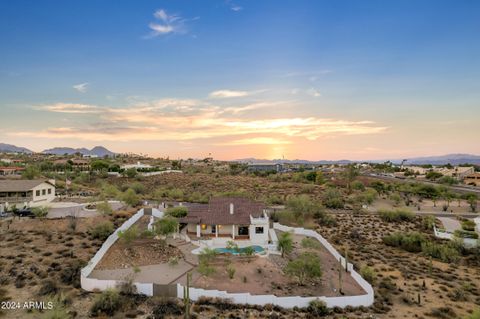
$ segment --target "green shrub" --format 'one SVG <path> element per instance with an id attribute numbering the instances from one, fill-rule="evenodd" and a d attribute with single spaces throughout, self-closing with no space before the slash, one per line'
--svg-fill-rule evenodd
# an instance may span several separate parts
<path id="1" fill-rule="evenodd" d="M 463 220 L 461 224 L 463 230 L 468 231 L 475 231 L 476 223 L 474 221 L 467 219 L 465 220 Z"/>
<path id="2" fill-rule="evenodd" d="M 120 309 L 122 303 L 120 294 L 116 290 L 112 289 L 108 289 L 97 295 L 92 306 L 90 310 L 91 315 L 96 316 L 102 315 L 113 316 L 116 311 Z"/>
<path id="3" fill-rule="evenodd" d="M 406 233 L 397 232 L 386 236 L 383 239 L 384 243 L 389 246 L 398 247 L 410 252 L 418 252 L 422 251 L 422 243 L 426 241 L 425 237 L 420 233 L 416 232 L 412 232 Z"/>
<path id="4" fill-rule="evenodd" d="M 409 211 L 403 210 L 379 210 L 378 212 L 379 214 L 381 219 L 387 222 L 410 221 L 411 221 L 415 218 L 415 214 Z"/>
<path id="5" fill-rule="evenodd" d="M 139 233 L 138 228 L 136 225 L 134 225 L 129 228 L 123 231 L 119 231 L 118 234 L 119 239 L 124 243 L 127 245 L 130 245 L 133 241 L 139 237 Z"/>
<path id="6" fill-rule="evenodd" d="M 186 207 L 182 206 L 178 206 L 174 207 L 171 207 L 166 209 L 166 215 L 171 216 L 177 218 L 181 218 L 187 216 L 188 212 L 188 210 Z"/>
<path id="7" fill-rule="evenodd" d="M 167 216 L 167 217 L 162 218 L 155 222 L 155 232 L 160 235 L 167 236 L 177 231 L 178 225 L 178 224 L 177 220 L 171 217 Z"/>
<path id="8" fill-rule="evenodd" d="M 95 239 L 99 239 L 103 241 L 107 239 L 113 231 L 113 224 L 110 222 L 106 222 L 99 224 L 94 227 L 89 229 L 89 234 Z"/>
<path id="9" fill-rule="evenodd" d="M 340 209 L 344 208 L 344 200 L 342 195 L 340 191 L 335 188 L 328 188 L 325 192 L 323 198 L 323 204 L 327 207 L 333 209 Z"/>
<path id="10" fill-rule="evenodd" d="M 368 266 L 365 266 L 360 269 L 360 275 L 367 281 L 371 284 L 375 284 L 374 283 L 376 279 L 376 273 L 374 269 Z"/>
<path id="11" fill-rule="evenodd" d="M 322 317 L 327 315 L 331 313 L 327 307 L 325 302 L 320 300 L 313 300 L 309 302 L 309 306 L 307 308 L 308 313 L 314 318 Z"/>
<path id="12" fill-rule="evenodd" d="M 241 250 L 242 254 L 246 256 L 253 256 L 255 254 L 255 250 L 253 246 L 250 246 L 246 247 L 242 249 Z"/>
<path id="13" fill-rule="evenodd" d="M 230 279 L 233 279 L 235 274 L 236 270 L 232 265 L 228 265 L 230 266 L 227 266 L 227 272 Z"/>
<path id="14" fill-rule="evenodd" d="M 458 250 L 451 244 L 438 244 L 434 242 L 427 241 L 422 244 L 422 253 L 433 258 L 435 258 L 448 263 L 453 263 L 458 261 L 460 257 Z"/>
<path id="15" fill-rule="evenodd" d="M 467 238 L 478 239 L 479 237 L 478 233 L 474 231 L 461 230 L 459 229 L 454 231 L 454 236 L 461 238 Z"/>
<path id="16" fill-rule="evenodd" d="M 472 314 L 466 316 L 465 319 L 480 319 L 480 308 L 477 308 L 477 309 L 472 312 L 474 313 L 470 313 Z"/>
<path id="17" fill-rule="evenodd" d="M 321 278 L 322 274 L 321 265 L 321 260 L 316 254 L 312 253 L 303 253 L 295 259 L 289 262 L 285 268 L 285 273 L 297 279 L 297 280 L 300 285 L 303 285 L 307 279 L 310 280 L 314 279 Z"/>
<path id="18" fill-rule="evenodd" d="M 302 247 L 305 248 L 320 249 L 322 245 L 321 246 L 320 242 L 314 239 L 306 237 L 307 238 L 303 238 L 301 242 Z"/>

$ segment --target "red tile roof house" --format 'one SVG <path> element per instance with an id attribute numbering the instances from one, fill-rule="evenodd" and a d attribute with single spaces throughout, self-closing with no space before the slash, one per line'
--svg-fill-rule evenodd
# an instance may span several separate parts
<path id="1" fill-rule="evenodd" d="M 187 206 L 188 214 L 185 218 L 180 219 L 180 223 L 187 224 L 186 230 L 187 234 L 192 240 L 205 239 L 213 239 L 217 244 L 225 243 L 229 240 L 245 240 L 252 244 L 260 245 L 264 245 L 268 244 L 269 238 L 269 218 L 264 204 L 246 198 L 236 197 L 219 197 L 212 198 L 208 204 L 191 204 Z"/>

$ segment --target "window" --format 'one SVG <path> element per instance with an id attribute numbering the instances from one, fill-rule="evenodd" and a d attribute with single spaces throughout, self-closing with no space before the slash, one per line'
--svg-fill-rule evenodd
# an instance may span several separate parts
<path id="1" fill-rule="evenodd" d="M 42 195 L 46 195 L 46 190 L 44 188 L 42 191 Z"/>
<path id="2" fill-rule="evenodd" d="M 255 233 L 258 234 L 263 234 L 264 232 L 264 227 L 256 227 L 255 229 Z"/>
<path id="3" fill-rule="evenodd" d="M 242 235 L 246 236 L 244 235 L 249 235 L 249 227 L 247 226 L 240 226 L 238 229 L 238 235 L 242 236 Z"/>
<path id="4" fill-rule="evenodd" d="M 40 190 L 36 190 L 36 196 L 40 196 Z"/>
<path id="5" fill-rule="evenodd" d="M 212 234 L 215 234 L 216 232 L 216 225 L 211 225 L 211 230 Z"/>
<path id="6" fill-rule="evenodd" d="M 52 189 L 50 187 L 48 190 L 48 194 L 51 194 L 52 193 Z"/>

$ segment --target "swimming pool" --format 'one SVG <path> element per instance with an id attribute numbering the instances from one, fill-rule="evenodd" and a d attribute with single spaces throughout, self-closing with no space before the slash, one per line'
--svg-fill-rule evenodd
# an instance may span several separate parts
<path id="1" fill-rule="evenodd" d="M 217 251 L 219 253 L 228 253 L 236 255 L 241 254 L 245 252 L 245 248 L 248 248 L 246 247 L 242 248 L 238 248 L 238 250 L 233 249 L 229 248 L 216 248 L 215 251 Z M 266 251 L 261 246 L 253 245 L 255 246 L 250 246 L 248 247 L 252 247 L 257 254 L 262 254 Z"/>

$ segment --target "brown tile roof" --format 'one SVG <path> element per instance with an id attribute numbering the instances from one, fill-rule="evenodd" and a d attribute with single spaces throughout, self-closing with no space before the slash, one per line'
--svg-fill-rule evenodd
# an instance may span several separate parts
<path id="1" fill-rule="evenodd" d="M 212 198 L 208 204 L 198 204 L 188 205 L 188 215 L 179 221 L 185 223 L 194 223 L 224 225 L 229 225 L 233 224 L 240 225 L 246 225 L 250 224 L 250 215 L 253 217 L 261 217 L 265 208 L 264 204 L 240 197 L 215 197 L 217 198 Z M 230 204 L 233 204 L 233 214 L 230 214 Z"/>
<path id="2" fill-rule="evenodd" d="M 44 182 L 50 184 L 48 181 L 44 180 L 0 180 L 0 192 L 19 192 L 28 191 Z"/>

